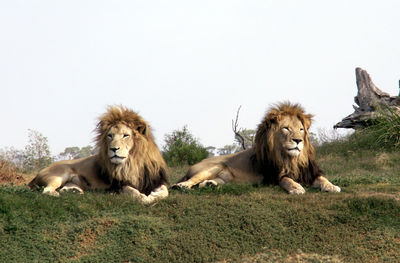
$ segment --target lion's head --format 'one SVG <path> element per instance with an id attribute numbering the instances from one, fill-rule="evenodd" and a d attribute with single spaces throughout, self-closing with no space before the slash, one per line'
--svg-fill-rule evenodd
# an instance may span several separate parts
<path id="1" fill-rule="evenodd" d="M 108 176 L 110 181 L 119 185 L 130 185 L 142 192 L 147 193 L 153 189 L 166 182 L 166 164 L 159 150 L 155 143 L 148 124 L 145 120 L 135 112 L 122 106 L 110 106 L 106 113 L 100 116 L 96 129 L 97 135 L 96 140 L 96 144 L 98 151 L 98 160 L 103 172 Z"/>
<path id="2" fill-rule="evenodd" d="M 266 115 L 258 127 L 255 139 L 255 158 L 259 167 L 266 167 L 267 162 L 269 167 L 273 166 L 280 177 L 290 175 L 294 179 L 298 179 L 301 169 L 307 166 L 310 159 L 314 159 L 314 149 L 309 140 L 309 134 L 308 130 L 311 125 L 313 115 L 305 114 L 304 109 L 299 105 L 287 102 L 276 105 L 270 108 Z"/>
<path id="3" fill-rule="evenodd" d="M 133 140 L 131 139 L 133 135 L 133 130 L 125 125 L 120 123 L 110 128 L 107 134 L 107 139 L 108 143 L 107 148 L 107 152 L 110 162 L 117 165 L 123 165 L 128 158 L 133 146 Z"/>

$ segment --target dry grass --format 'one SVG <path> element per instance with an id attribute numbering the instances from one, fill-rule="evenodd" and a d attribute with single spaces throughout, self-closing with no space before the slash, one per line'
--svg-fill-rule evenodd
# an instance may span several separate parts
<path id="1" fill-rule="evenodd" d="M 253 256 L 245 256 L 238 260 L 242 263 L 274 263 L 278 262 L 283 263 L 342 263 L 347 261 L 342 260 L 339 256 L 330 256 L 322 255 L 314 253 L 306 253 L 300 250 L 298 250 L 287 255 L 283 255 L 280 251 L 276 250 L 269 250 L 264 247 L 264 251 L 256 254 Z M 226 263 L 233 262 L 229 259 L 224 260 L 216 263 Z"/>
<path id="2" fill-rule="evenodd" d="M 96 241 L 99 237 L 104 235 L 113 226 L 117 225 L 117 221 L 114 219 L 108 219 L 102 218 L 100 219 L 94 219 L 93 221 L 86 224 L 86 228 L 78 235 L 77 240 L 75 245 L 78 250 L 76 254 L 71 260 L 73 261 L 81 259 L 83 256 L 87 256 L 91 254 L 96 246 Z"/>
<path id="3" fill-rule="evenodd" d="M 30 177 L 24 174 L 20 173 L 17 172 L 13 164 L 7 161 L 1 160 L 0 161 L 0 184 L 7 184 L 22 185 L 26 184 L 27 178 Z"/>

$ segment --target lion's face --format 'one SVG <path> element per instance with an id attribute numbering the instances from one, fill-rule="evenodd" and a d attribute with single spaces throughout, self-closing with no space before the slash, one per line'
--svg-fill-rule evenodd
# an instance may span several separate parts
<path id="1" fill-rule="evenodd" d="M 275 144 L 274 142 L 275 147 L 279 147 L 282 154 L 291 157 L 298 157 L 303 150 L 306 137 L 305 127 L 304 127 L 302 122 L 295 116 L 289 116 L 285 115 L 287 116 L 282 116 L 282 118 L 277 125 L 278 125 L 275 136 Z"/>
<path id="2" fill-rule="evenodd" d="M 133 133 L 131 129 L 123 124 L 118 124 L 111 127 L 107 134 L 107 145 L 108 147 L 107 154 L 111 163 L 116 164 L 124 164 L 129 157 L 130 152 L 133 147 L 133 138 L 132 140 Z"/>

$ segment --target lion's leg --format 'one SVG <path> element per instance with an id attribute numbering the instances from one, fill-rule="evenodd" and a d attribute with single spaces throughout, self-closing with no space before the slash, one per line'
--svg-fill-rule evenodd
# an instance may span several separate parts
<path id="1" fill-rule="evenodd" d="M 47 183 L 43 190 L 43 194 L 45 194 L 53 196 L 59 196 L 59 194 L 56 190 L 63 185 L 63 178 L 60 176 L 53 176 L 49 178 Z"/>
<path id="2" fill-rule="evenodd" d="M 286 190 L 289 194 L 303 194 L 305 193 L 305 189 L 298 183 L 296 182 L 292 179 L 287 177 L 283 177 L 280 181 L 279 183 L 280 187 L 281 187 Z"/>
<path id="3" fill-rule="evenodd" d="M 151 204 L 159 200 L 166 198 L 169 194 L 168 189 L 166 185 L 161 185 L 161 186 L 153 190 L 150 194 L 146 196 L 146 195 L 141 193 L 136 189 L 130 186 L 124 186 L 122 192 L 131 196 L 137 199 L 144 204 Z"/>
<path id="4" fill-rule="evenodd" d="M 70 178 L 70 174 L 68 173 L 64 173 L 66 174 L 58 175 L 48 175 L 43 176 L 43 179 L 41 179 L 41 184 L 40 182 L 39 186 L 44 186 L 43 193 L 44 194 L 55 196 L 59 196 L 59 192 L 57 192 L 57 188 L 58 189 L 64 185 L 69 179 Z"/>
<path id="5" fill-rule="evenodd" d="M 217 177 L 213 179 L 205 180 L 199 184 L 200 189 L 201 188 L 207 186 L 213 186 L 222 185 L 226 183 L 231 181 L 233 177 L 229 170 L 225 168 L 225 169 L 220 172 L 217 176 Z"/>
<path id="6" fill-rule="evenodd" d="M 29 184 L 31 188 L 34 187 L 44 187 L 43 194 L 55 196 L 59 196 L 59 192 L 56 190 L 63 186 L 67 183 L 73 178 L 74 178 L 74 174 L 71 169 L 70 169 L 65 165 L 56 164 L 42 170 L 39 173 L 31 183 Z"/>
<path id="7" fill-rule="evenodd" d="M 45 185 L 46 185 L 43 190 L 43 194 L 46 194 L 54 196 L 59 196 L 59 192 L 58 193 L 57 189 L 61 189 L 59 191 L 64 191 L 75 190 L 82 194 L 83 194 L 83 190 L 80 185 L 80 181 L 79 177 L 75 174 L 68 171 L 62 174 L 49 176 L 45 181 L 46 181 Z"/>
<path id="8" fill-rule="evenodd" d="M 183 182 L 181 182 L 175 185 L 176 187 L 181 188 L 187 188 L 189 189 L 196 185 L 201 183 L 207 180 L 211 180 L 216 178 L 216 176 L 220 173 L 223 168 L 219 166 L 213 166 L 209 168 L 208 168 L 197 173 L 187 180 Z"/>
<path id="9" fill-rule="evenodd" d="M 326 178 L 322 176 L 318 176 L 314 181 L 311 186 L 314 188 L 319 188 L 322 190 L 320 191 L 329 192 L 340 192 L 341 190 L 341 188 L 333 184 Z"/>

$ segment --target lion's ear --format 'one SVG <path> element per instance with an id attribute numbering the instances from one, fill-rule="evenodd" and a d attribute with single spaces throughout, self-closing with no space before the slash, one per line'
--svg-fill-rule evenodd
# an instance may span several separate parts
<path id="1" fill-rule="evenodd" d="M 272 126 L 273 124 L 277 124 L 279 121 L 279 113 L 275 111 L 271 111 L 267 114 L 266 119 L 266 123 L 268 128 Z"/>
<path id="2" fill-rule="evenodd" d="M 308 130 L 310 127 L 312 123 L 312 119 L 313 115 L 309 114 L 305 115 L 303 115 L 303 123 L 304 127 Z"/>
<path id="3" fill-rule="evenodd" d="M 139 133 L 147 137 L 149 132 L 149 128 L 147 123 L 143 122 L 140 122 L 140 121 L 136 123 L 136 128 Z"/>

